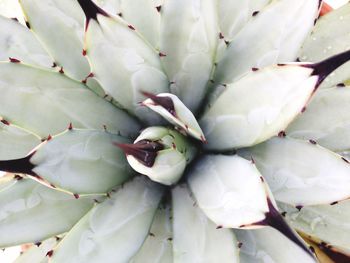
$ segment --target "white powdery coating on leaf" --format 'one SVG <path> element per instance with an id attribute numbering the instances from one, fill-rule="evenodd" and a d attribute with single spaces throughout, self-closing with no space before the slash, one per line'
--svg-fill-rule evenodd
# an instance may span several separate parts
<path id="1" fill-rule="evenodd" d="M 338 155 L 322 147 L 309 142 L 288 138 L 280 138 L 276 137 L 266 142 L 242 152 L 246 155 L 255 159 L 257 166 L 267 181 L 271 189 L 276 200 L 295 205 L 310 205 L 331 203 L 337 201 L 348 198 L 350 190 L 350 165 L 346 162 Z"/>
<path id="2" fill-rule="evenodd" d="M 267 200 L 267 194 L 266 187 L 262 180 L 259 172 L 256 168 L 254 164 L 238 156 L 212 155 L 204 155 L 194 166 L 188 177 L 188 182 L 190 187 L 199 206 L 206 215 L 218 225 L 225 227 L 237 228 L 243 225 L 248 225 L 265 219 L 265 213 L 269 211 Z"/>
<path id="3" fill-rule="evenodd" d="M 132 181 L 119 188 L 116 193 L 112 194 L 110 199 L 106 199 L 103 203 L 99 204 L 88 213 L 67 235 L 59 245 L 53 254 L 52 261 L 54 263 L 58 262 L 77 263 L 84 262 L 88 263 L 93 262 L 120 263 L 129 261 L 141 247 L 149 232 L 153 218 L 159 203 L 162 193 L 162 187 L 141 177 L 137 177 Z"/>

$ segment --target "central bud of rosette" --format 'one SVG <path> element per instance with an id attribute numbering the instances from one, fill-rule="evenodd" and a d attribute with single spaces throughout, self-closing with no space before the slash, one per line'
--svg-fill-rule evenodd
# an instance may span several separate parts
<path id="1" fill-rule="evenodd" d="M 140 104 L 147 107 L 160 115 L 175 127 L 174 128 L 158 127 L 149 127 L 142 131 L 133 144 L 116 144 L 125 152 L 128 162 L 133 169 L 139 173 L 147 176 L 152 180 L 167 185 L 172 185 L 179 181 L 184 172 L 186 167 L 193 159 L 198 151 L 197 147 L 191 141 L 190 137 L 199 140 L 204 143 L 206 142 L 204 135 L 192 112 L 185 106 L 177 96 L 168 93 L 164 93 L 156 95 L 149 93 L 143 92 L 147 99 Z"/>

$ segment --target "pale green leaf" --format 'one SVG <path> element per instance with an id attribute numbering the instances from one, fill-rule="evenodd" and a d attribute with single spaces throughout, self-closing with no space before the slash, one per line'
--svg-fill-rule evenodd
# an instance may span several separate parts
<path id="1" fill-rule="evenodd" d="M 268 192 L 260 174 L 253 163 L 235 155 L 230 156 L 224 155 L 205 155 L 195 163 L 188 176 L 188 183 L 201 210 L 214 222 L 219 226 L 223 227 L 238 228 L 244 225 L 250 225 L 265 219 L 265 214 L 269 212 L 268 201 Z"/>
<path id="2" fill-rule="evenodd" d="M 6 125 L 0 121 L 0 159 L 4 160 L 5 159 L 13 159 L 20 158 L 27 155 L 32 149 L 41 143 L 40 138 L 24 130 L 12 125 Z"/>
<path id="3" fill-rule="evenodd" d="M 161 204 L 156 213 L 150 231 L 149 235 L 143 244 L 141 248 L 137 253 L 130 261 L 130 263 L 169 263 L 173 262 L 173 249 L 172 240 L 173 240 L 171 216 L 170 206 L 164 206 Z"/>
<path id="4" fill-rule="evenodd" d="M 1 0 L 0 3 L 0 14 L 3 16 L 10 18 L 14 18 L 18 19 L 18 21 L 24 25 L 25 25 L 25 19 L 18 1 L 14 0 Z"/>
<path id="5" fill-rule="evenodd" d="M 218 0 L 218 13 L 220 33 L 218 45 L 216 53 L 215 61 L 219 61 L 225 53 L 225 52 L 228 47 L 228 43 L 232 41 L 237 34 L 250 20 L 254 19 L 254 16 L 258 14 L 265 6 L 271 2 L 271 0 L 248 0 L 242 1 L 222 0 Z"/>
<path id="6" fill-rule="evenodd" d="M 321 145 L 333 151 L 339 152 L 349 150 L 350 148 L 350 98 L 350 86 L 344 87 L 335 87 L 318 91 L 312 100 L 304 113 L 299 116 L 296 120 L 291 123 L 286 132 L 290 137 L 309 140 L 310 139 L 314 140 Z"/>
<path id="7" fill-rule="evenodd" d="M 205 146 L 210 149 L 221 150 L 251 146 L 257 144 L 270 138 L 286 128 L 291 121 L 299 114 L 309 99 L 317 83 L 318 79 L 317 75 L 312 75 L 313 69 L 296 65 L 277 66 L 267 67 L 257 71 L 253 71 L 237 81 L 227 86 L 218 97 L 215 101 L 211 102 L 199 123 L 208 142 Z"/>
<path id="8" fill-rule="evenodd" d="M 132 171 L 128 165 L 124 153 L 113 143 L 128 143 L 130 141 L 119 136 L 102 131 L 74 130 L 69 130 L 64 133 L 52 138 L 51 140 L 45 142 L 38 148 L 30 159 L 30 163 L 34 164 L 33 172 L 56 187 L 63 189 L 75 194 L 105 193 L 115 186 L 123 183 L 131 176 Z"/>
<path id="9" fill-rule="evenodd" d="M 174 235 L 173 244 L 174 262 L 189 262 L 187 263 L 198 262 L 208 263 L 215 262 L 220 262 L 224 263 L 229 262 L 239 262 L 238 249 L 238 244 L 232 229 L 218 229 L 216 225 L 211 221 L 206 216 L 196 204 L 196 203 L 191 196 L 189 190 L 185 185 L 181 185 L 172 190 L 173 216 L 173 231 Z"/>
<path id="10" fill-rule="evenodd" d="M 132 0 L 134 1 L 126 0 L 94 0 L 94 2 L 109 13 L 114 15 L 118 15 L 122 17 L 126 22 L 130 24 L 154 47 L 158 49 L 159 47 L 160 21 L 161 22 L 161 7 L 164 1 L 165 0 Z M 156 9 L 160 9 L 160 12 Z"/>
<path id="11" fill-rule="evenodd" d="M 147 237 L 155 214 L 162 195 L 162 187 L 142 177 L 137 177 L 133 181 L 129 182 L 112 194 L 110 199 L 106 199 L 103 203 L 97 205 L 84 217 L 75 226 L 65 237 L 54 251 L 50 262 L 53 263 L 91 263 L 101 262 L 110 263 L 121 263 L 128 262 L 137 252 L 141 247 Z"/>
<path id="12" fill-rule="evenodd" d="M 294 139 L 288 137 L 284 138 L 275 137 L 264 143 L 246 150 L 243 154 L 254 159 L 259 170 L 267 181 L 276 200 L 294 205 L 303 205 L 326 204 L 345 199 L 350 197 L 350 165 L 338 155 L 322 147 L 317 145 L 312 141 L 305 141 Z"/>
<path id="13" fill-rule="evenodd" d="M 6 247 L 31 242 L 35 243 L 70 230 L 73 225 L 92 207 L 94 202 L 92 198 L 84 197 L 76 199 L 71 195 L 46 187 L 32 180 L 24 178 L 15 179 L 13 176 L 7 176 L 0 179 L 0 247 Z"/>
<path id="14" fill-rule="evenodd" d="M 145 99 L 141 92 L 144 91 L 156 94 L 166 92 L 169 84 L 166 76 L 162 70 L 158 52 L 148 45 L 136 31 L 128 26 L 121 18 L 114 16 L 108 16 L 97 14 L 97 20 L 91 19 L 89 21 L 85 38 L 87 54 L 96 78 L 102 86 L 107 94 L 114 98 L 117 103 L 128 111 L 140 117 L 143 121 L 147 121 L 153 123 L 158 121 L 159 117 L 148 109 L 138 104 Z"/>
<path id="15" fill-rule="evenodd" d="M 205 94 L 206 86 L 211 74 L 217 43 L 219 37 L 217 11 L 216 1 L 208 0 L 170 0 L 163 3 L 161 13 L 161 31 L 160 50 L 165 56 L 161 58 L 166 72 L 172 84 L 170 88 L 173 94 L 177 95 L 192 112 L 196 112 Z"/>
<path id="16" fill-rule="evenodd" d="M 148 95 L 149 98 L 142 102 L 143 105 L 146 106 L 160 115 L 169 122 L 182 131 L 190 136 L 195 138 L 204 142 L 205 138 L 201 129 L 194 115 L 183 103 L 177 96 L 170 93 L 162 93 L 157 95 L 149 94 Z M 174 108 L 167 108 L 169 101 Z M 167 103 L 162 105 L 164 98 Z"/>
<path id="17" fill-rule="evenodd" d="M 27 250 L 20 255 L 13 263 L 48 263 L 49 258 L 46 256 L 48 252 L 52 250 L 58 243 L 59 240 L 55 237 L 46 240 L 41 243 L 36 244 L 38 245 L 33 245 Z"/>
<path id="18" fill-rule="evenodd" d="M 280 0 L 278 1 L 273 1 L 255 16 L 237 33 L 219 62 L 214 78 L 216 82 L 228 84 L 240 77 L 254 67 L 259 68 L 282 62 L 293 61 L 297 58 L 297 54 L 305 38 L 312 29 L 314 21 L 318 14 L 318 10 L 319 0 Z"/>
<path id="19" fill-rule="evenodd" d="M 350 3 L 349 3 L 331 12 L 317 20 L 317 22 L 313 30 L 310 35 L 306 40 L 302 48 L 299 52 L 299 59 L 302 61 L 315 62 L 350 49 Z M 350 78 L 350 62 L 348 62 L 334 72 L 326 79 L 321 87 L 331 87 L 337 84 L 345 81 Z"/>
<path id="20" fill-rule="evenodd" d="M 82 53 L 83 47 L 84 15 L 77 1 L 67 0 L 20 0 L 21 5 L 31 28 L 41 41 L 55 60 L 57 65 L 61 66 L 68 75 L 78 80 L 83 80 L 90 72 L 90 70 L 88 62 Z"/>
<path id="21" fill-rule="evenodd" d="M 346 254 L 350 255 L 350 228 L 349 224 L 350 220 L 350 200 L 345 200 L 333 205 L 325 205 L 309 206 L 303 207 L 300 211 L 297 209 L 286 204 L 278 203 L 281 210 L 286 212 L 285 218 L 295 229 L 310 236 L 314 240 L 319 242 L 322 241 L 329 244 L 335 249 Z"/>
<path id="22" fill-rule="evenodd" d="M 52 58 L 48 54 L 43 48 L 38 40 L 34 36 L 30 30 L 16 21 L 0 16 L 0 56 L 0 60 L 7 61 L 11 58 L 17 59 L 25 63 L 33 65 L 43 66 L 48 68 L 52 66 L 53 62 Z"/>
<path id="23" fill-rule="evenodd" d="M 1 95 L 0 100 L 0 116 L 10 122 L 34 133 L 41 137 L 46 137 L 50 134 L 56 134 L 65 130 L 71 122 L 75 128 L 103 129 L 104 124 L 109 131 L 115 133 L 119 133 L 124 136 L 131 136 L 136 134 L 139 127 L 135 120 L 130 117 L 124 112 L 118 109 L 106 101 L 99 97 L 82 84 L 72 80 L 62 74 L 39 69 L 18 63 L 10 63 L 4 62 L 0 64 L 0 91 Z"/>
<path id="24" fill-rule="evenodd" d="M 240 263 L 296 263 L 294 262 L 306 263 L 317 262 L 310 257 L 311 256 L 276 230 L 270 227 L 253 230 L 235 230 L 238 239 L 241 243 L 240 258 Z"/>

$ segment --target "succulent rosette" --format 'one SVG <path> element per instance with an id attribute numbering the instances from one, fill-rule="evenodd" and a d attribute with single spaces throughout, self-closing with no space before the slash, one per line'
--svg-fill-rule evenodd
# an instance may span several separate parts
<path id="1" fill-rule="evenodd" d="M 350 146 L 350 3 L 319 18 L 322 0 L 252 0 L 248 1 L 198 0 L 19 0 L 24 16 L 17 19 L 0 17 L 0 117 L 0 170 L 9 173 L 0 179 L 0 248 L 27 243 L 36 244 L 18 258 L 15 262 L 50 263 L 112 262 L 350 262 L 350 165 L 348 159 Z"/>

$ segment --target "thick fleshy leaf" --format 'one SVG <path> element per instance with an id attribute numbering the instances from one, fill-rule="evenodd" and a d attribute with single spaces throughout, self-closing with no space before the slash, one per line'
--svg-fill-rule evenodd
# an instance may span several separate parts
<path id="1" fill-rule="evenodd" d="M 116 145 L 124 151 L 127 157 L 127 161 L 134 170 L 140 173 L 148 176 L 152 180 L 167 185 L 172 185 L 179 181 L 185 170 L 187 164 L 191 162 L 197 153 L 197 149 L 180 133 L 174 130 L 163 127 L 149 127 L 142 131 L 133 144 L 129 144 L 117 143 Z"/>
<path id="2" fill-rule="evenodd" d="M 224 90 L 220 91 L 215 90 L 209 100 L 206 111 L 199 122 L 209 143 L 205 146 L 209 149 L 220 150 L 251 146 L 264 141 L 284 130 L 297 115 L 304 110 L 306 104 L 320 84 L 328 75 L 340 66 L 350 60 L 350 50 L 341 53 L 314 64 L 304 64 L 300 63 L 292 64 L 279 64 L 275 66 L 266 67 L 260 70 L 253 68 L 251 72 L 232 84 L 228 85 L 224 85 Z"/>
<path id="3" fill-rule="evenodd" d="M 107 263 L 128 262 L 135 255 L 142 245 L 147 237 L 162 194 L 162 187 L 148 180 L 144 177 L 138 177 L 117 190 L 117 192 L 112 194 L 110 199 L 106 199 L 103 203 L 97 205 L 84 217 L 75 226 L 60 243 L 56 250 L 53 251 L 52 257 L 50 262 L 55 263 L 78 263 L 83 262 L 90 263 L 103 262 Z"/>
<path id="4" fill-rule="evenodd" d="M 76 194 L 106 193 L 115 186 L 123 183 L 132 175 L 132 171 L 128 165 L 124 153 L 113 143 L 125 143 L 130 141 L 119 136 L 110 134 L 102 131 L 76 130 L 69 130 L 43 143 L 30 155 L 23 159 L 12 161 L 0 161 L 0 169 L 7 166 L 10 171 L 18 173 L 27 173 L 41 180 L 45 183 L 47 182 L 52 186 Z"/>
<path id="5" fill-rule="evenodd" d="M 93 0 L 93 2 L 99 6 L 101 8 L 109 13 L 114 15 L 118 15 L 118 14 L 122 13 L 121 10 L 121 1 L 123 0 Z"/>
<path id="6" fill-rule="evenodd" d="M 275 228 L 283 234 L 313 258 L 312 254 L 297 234 L 287 224 L 279 213 L 276 205 L 268 186 L 253 163 L 234 155 L 205 155 L 196 162 L 188 175 L 188 183 L 201 210 L 215 223 L 221 228 L 244 228 L 251 229 L 271 226 Z"/>
<path id="7" fill-rule="evenodd" d="M 307 263 L 316 262 L 303 250 L 274 229 L 269 227 L 253 230 L 235 230 L 238 239 L 241 243 L 240 258 L 240 262 L 245 263 L 293 263 L 298 262 Z"/>
<path id="8" fill-rule="evenodd" d="M 296 120 L 291 123 L 286 132 L 290 136 L 294 138 L 317 141 L 317 143 L 335 152 L 340 152 L 350 150 L 350 103 L 350 86 L 346 86 L 344 87 L 335 87 L 318 91 L 314 98 L 312 100 L 304 113 L 299 116 Z"/>
<path id="9" fill-rule="evenodd" d="M 0 1 L 0 14 L 5 17 L 17 19 L 18 21 L 24 25 L 25 25 L 25 22 L 23 14 L 21 10 L 21 8 L 18 1 L 10 0 L 4 0 Z"/>
<path id="10" fill-rule="evenodd" d="M 161 52 L 164 56 L 161 58 L 166 72 L 171 82 L 170 88 L 172 93 L 177 95 L 192 112 L 196 112 L 206 92 L 206 86 L 210 77 L 217 44 L 217 40 L 219 37 L 216 1 L 208 0 L 176 0 L 164 1 L 161 11 L 161 33 L 160 48 Z"/>
<path id="11" fill-rule="evenodd" d="M 173 262 L 173 248 L 172 243 L 173 237 L 172 230 L 172 226 L 170 218 L 171 216 L 170 206 L 165 206 L 165 207 L 161 204 L 156 213 L 150 231 L 149 235 L 143 244 L 141 248 L 134 257 L 129 261 L 132 263 L 169 263 Z"/>
<path id="12" fill-rule="evenodd" d="M 315 62 L 330 56 L 350 49 L 350 30 L 349 26 L 350 22 L 350 3 L 329 13 L 318 20 L 310 36 L 308 37 L 299 53 L 299 59 L 302 61 L 310 61 Z M 350 78 L 350 63 L 348 62 L 342 66 L 327 78 L 321 87 L 330 87 L 347 80 Z"/>
<path id="13" fill-rule="evenodd" d="M 238 156 L 214 155 L 205 155 L 195 163 L 188 176 L 188 182 L 190 187 L 199 206 L 204 213 L 219 226 L 224 227 L 237 228 L 242 227 L 256 223 L 265 219 L 265 214 L 269 212 L 268 195 L 265 184 L 259 172 L 253 163 L 246 160 Z"/>
<path id="14" fill-rule="evenodd" d="M 14 159 L 22 157 L 27 155 L 33 148 L 41 143 L 40 138 L 24 130 L 14 126 L 5 124 L 2 122 L 0 122 L 0 160 L 7 159 Z"/>
<path id="15" fill-rule="evenodd" d="M 144 93 L 145 96 L 150 97 L 141 103 L 147 107 L 161 115 L 165 119 L 185 133 L 201 141 L 205 142 L 205 138 L 201 129 L 198 124 L 196 119 L 192 112 L 187 108 L 179 98 L 175 95 L 168 93 L 156 94 L 158 95 Z"/>
<path id="16" fill-rule="evenodd" d="M 0 229 L 1 233 L 0 240 L 0 247 L 6 247 L 31 242 L 35 243 L 58 234 L 60 234 L 70 230 L 73 225 L 86 213 L 92 208 L 94 202 L 92 198 L 84 197 L 76 199 L 72 196 L 44 186 L 32 180 L 16 176 L 7 176 L 0 179 Z"/>
<path id="17" fill-rule="evenodd" d="M 10 59 L 16 59 L 28 64 L 41 66 L 46 67 L 51 67 L 53 63 L 53 60 L 43 48 L 39 42 L 33 35 L 28 28 L 22 25 L 17 21 L 0 16 L 0 33 L 1 31 L 0 40 L 0 60 L 4 61 L 8 61 L 10 57 Z"/>
<path id="18" fill-rule="evenodd" d="M 219 20 L 220 30 L 225 40 L 231 41 L 235 36 L 246 24 L 250 20 L 260 12 L 265 6 L 271 2 L 271 0 L 253 0 L 239 1 L 223 0 L 219 0 Z"/>
<path id="19" fill-rule="evenodd" d="M 132 0 L 134 1 L 126 0 L 95 0 L 94 2 L 98 4 L 102 8 L 108 12 L 112 14 L 121 16 L 122 18 L 130 24 L 153 46 L 158 49 L 159 47 L 160 24 L 162 3 L 165 1 L 163 0 Z"/>
<path id="20" fill-rule="evenodd" d="M 78 80 L 83 80 L 90 72 L 90 68 L 88 62 L 82 53 L 83 45 L 84 15 L 77 1 L 67 0 L 20 0 L 21 5 L 31 28 L 45 46 L 54 59 L 56 64 L 61 67 L 63 67 L 64 72 L 70 76 Z"/>
<path id="21" fill-rule="evenodd" d="M 245 147 L 257 144 L 276 135 L 288 125 L 303 108 L 309 99 L 318 81 L 318 77 L 312 75 L 312 69 L 301 66 L 293 65 L 287 65 L 283 66 L 275 66 L 252 72 L 239 80 L 227 86 L 214 102 L 210 102 L 209 107 L 201 119 L 199 123 L 203 130 L 208 143 L 206 147 L 211 149 L 222 150 L 240 147 Z"/>
<path id="22" fill-rule="evenodd" d="M 159 117 L 148 109 L 138 104 L 144 99 L 140 91 L 144 91 L 157 94 L 167 91 L 169 83 L 165 74 L 163 73 L 158 52 L 145 42 L 132 25 L 128 25 L 119 17 L 110 15 L 106 13 L 93 4 L 90 0 L 85 1 L 81 0 L 80 3 L 86 14 L 87 24 L 85 39 L 86 41 L 85 48 L 95 76 L 103 87 L 106 93 L 113 97 L 119 105 L 128 111 L 136 115 L 145 121 L 153 122 L 157 121 Z"/>
<path id="23" fill-rule="evenodd" d="M 0 91 L 1 95 L 0 100 L 0 116 L 10 122 L 34 133 L 41 137 L 45 137 L 51 134 L 56 134 L 66 129 L 71 122 L 77 128 L 102 129 L 105 124 L 109 132 L 118 133 L 124 136 L 131 136 L 136 134 L 139 127 L 135 120 L 130 117 L 124 112 L 118 109 L 89 90 L 82 84 L 72 80 L 62 74 L 39 69 L 27 66 L 20 63 L 10 63 L 4 62 L 0 64 Z"/>
<path id="24" fill-rule="evenodd" d="M 174 262 L 224 262 L 239 262 L 239 257 L 238 244 L 232 229 L 220 229 L 211 221 L 206 216 L 196 204 L 192 198 L 189 191 L 185 185 L 180 185 L 172 190 L 173 216 L 173 229 L 174 235 L 173 244 Z"/>
<path id="25" fill-rule="evenodd" d="M 32 246 L 18 257 L 13 263 L 48 263 L 48 257 L 46 256 L 48 252 L 52 250 L 58 243 L 59 239 L 58 237 L 54 237 Z"/>
<path id="26" fill-rule="evenodd" d="M 218 46 L 217 48 L 215 61 L 219 61 L 224 55 L 227 48 L 238 32 L 252 19 L 268 4 L 272 1 L 270 0 L 250 0 L 240 1 L 222 0 L 218 0 L 219 27 L 220 29 Z"/>
<path id="27" fill-rule="evenodd" d="M 297 54 L 302 44 L 304 39 L 312 28 L 315 17 L 316 18 L 318 11 L 319 0 L 281 0 L 274 1 L 262 10 L 251 19 L 243 29 L 238 32 L 224 54 L 218 65 L 214 78 L 216 82 L 226 84 L 230 83 L 241 76 L 252 68 L 258 68 L 281 62 L 293 61 L 297 58 Z M 259 41 L 259 46 L 255 45 L 256 41 Z"/>
<path id="28" fill-rule="evenodd" d="M 287 204 L 279 203 L 280 210 L 286 212 L 285 215 L 286 220 L 297 230 L 311 237 L 311 239 L 318 243 L 322 242 L 322 246 L 330 246 L 337 250 L 350 256 L 350 227 L 348 222 L 350 221 L 350 200 L 346 200 L 332 205 L 326 205 L 308 206 L 304 207 L 299 210 Z"/>
<path id="29" fill-rule="evenodd" d="M 307 205 L 324 204 L 345 199 L 350 197 L 350 167 L 349 163 L 336 154 L 318 145 L 313 141 L 305 141 L 289 138 L 282 138 L 276 137 L 264 143 L 246 150 L 243 154 L 254 159 L 259 170 L 267 181 L 276 200 L 298 206 Z"/>

